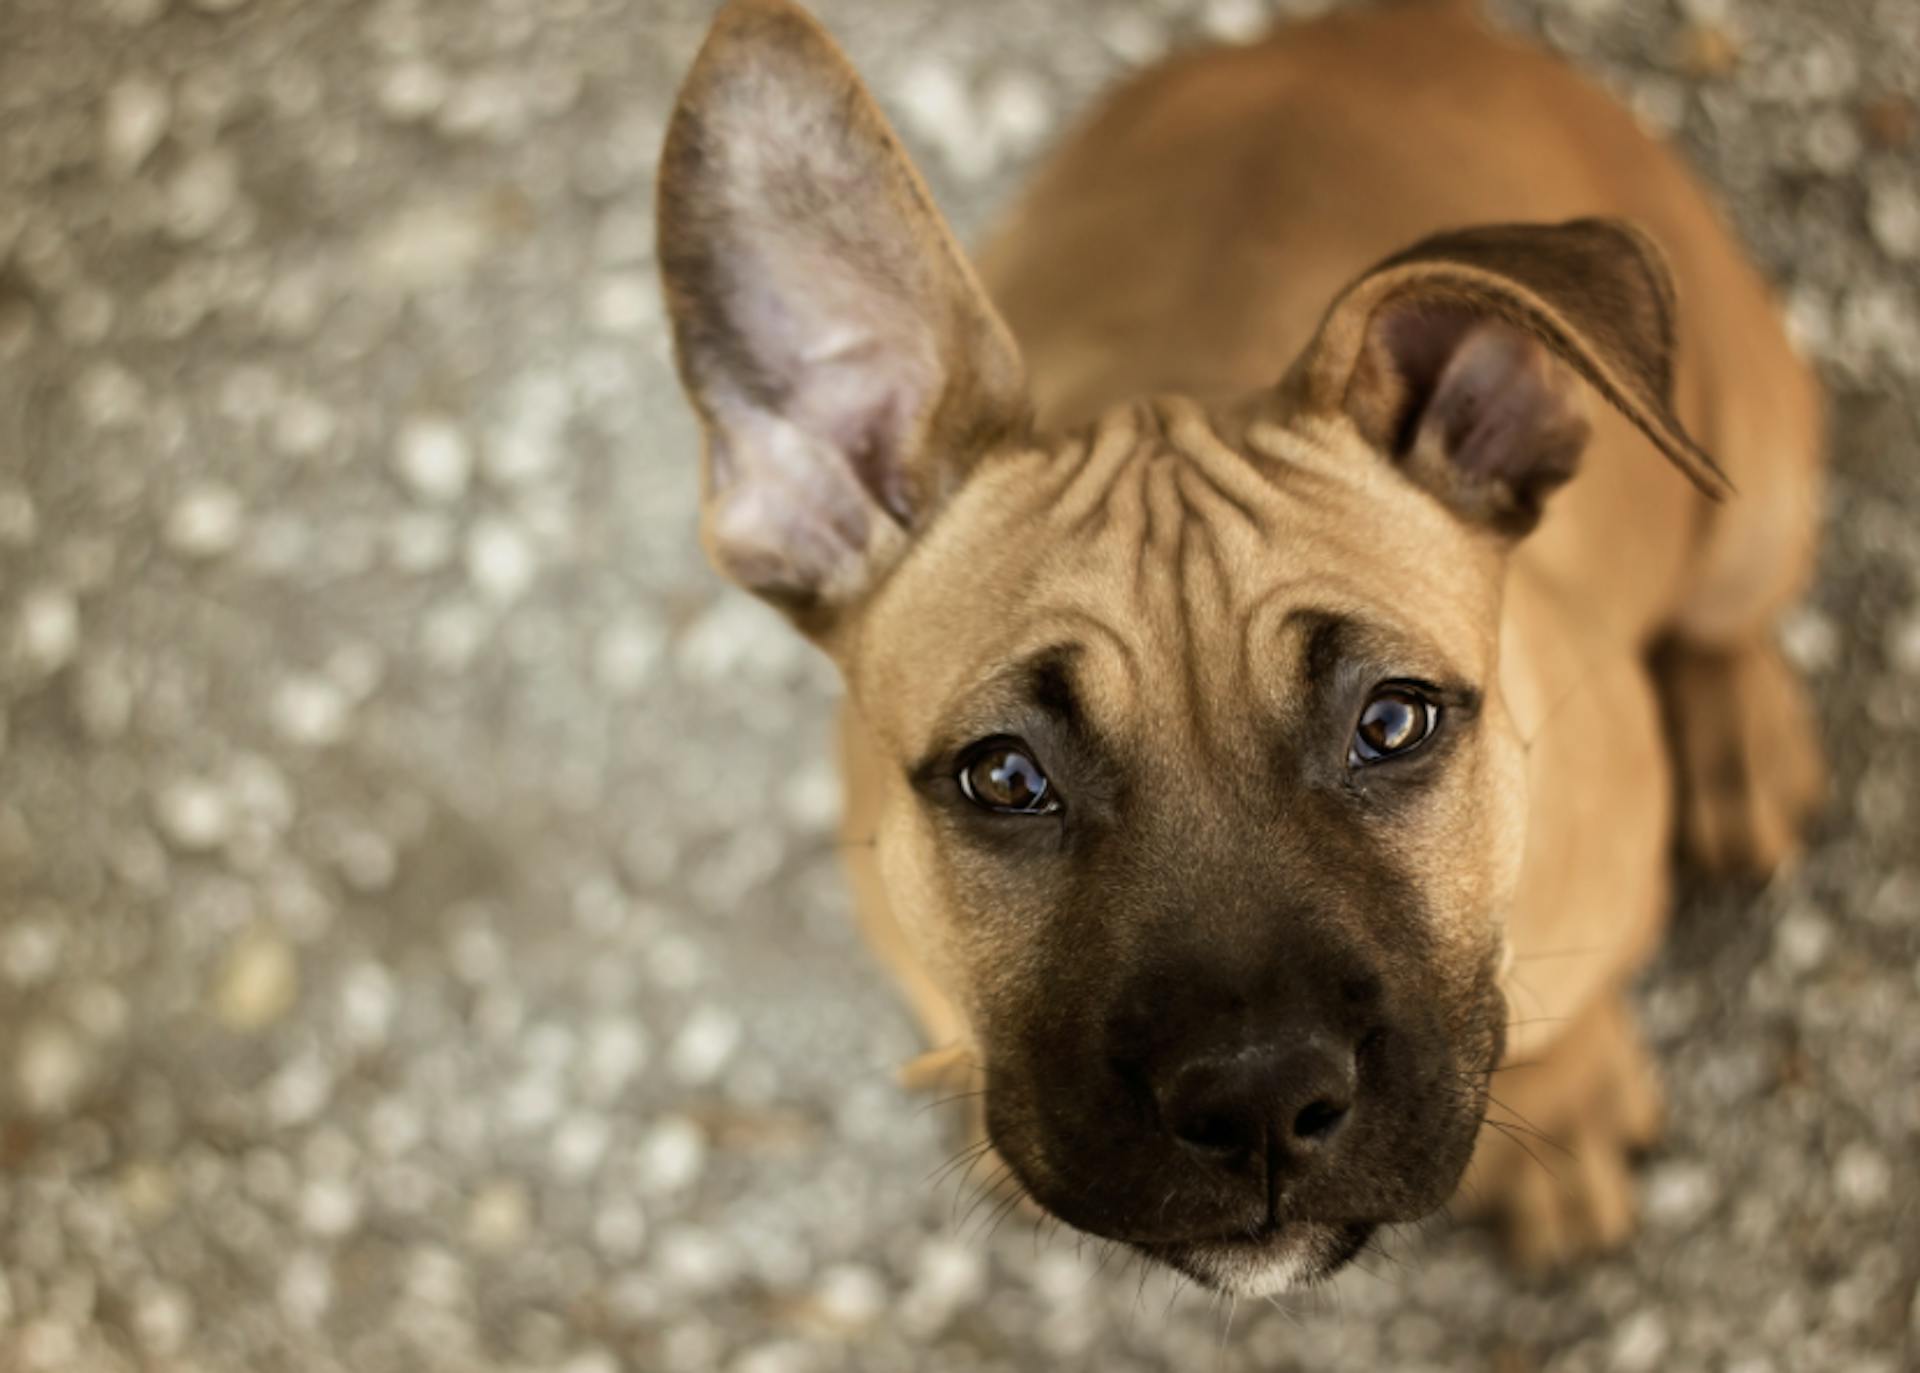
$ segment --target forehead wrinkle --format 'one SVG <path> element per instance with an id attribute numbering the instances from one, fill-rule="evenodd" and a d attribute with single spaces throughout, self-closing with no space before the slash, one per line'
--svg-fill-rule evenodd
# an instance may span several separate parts
<path id="1" fill-rule="evenodd" d="M 1130 719 L 1139 662 L 1137 651 L 1115 628 L 1091 613 L 1075 607 L 1057 605 L 1042 609 L 1020 634 L 1018 642 L 994 657 L 990 666 L 961 680 L 938 701 L 929 723 L 933 734 L 955 727 L 990 727 L 994 716 L 1016 703 L 1045 706 L 1033 690 L 1036 669 L 1055 661 L 1064 672 L 1079 709 L 1096 729 L 1103 722 Z M 930 742 L 922 739 L 920 753 Z"/>
<path id="2" fill-rule="evenodd" d="M 1121 407 L 1103 414 L 1082 436 L 1075 439 L 1054 459 L 1061 472 L 1044 501 L 1056 520 L 1070 533 L 1078 533 L 1090 525 L 1097 527 L 1106 522 L 1116 487 L 1142 451 L 1147 428 L 1140 407 Z"/>
<path id="3" fill-rule="evenodd" d="M 1183 484 L 1196 495 L 1211 492 L 1213 515 L 1223 521 L 1234 515 L 1253 535 L 1264 537 L 1270 528 L 1269 507 L 1286 493 L 1267 474 L 1260 472 L 1244 453 L 1219 435 L 1204 409 L 1190 401 L 1170 399 L 1159 402 L 1163 428 L 1169 446 L 1183 458 Z"/>

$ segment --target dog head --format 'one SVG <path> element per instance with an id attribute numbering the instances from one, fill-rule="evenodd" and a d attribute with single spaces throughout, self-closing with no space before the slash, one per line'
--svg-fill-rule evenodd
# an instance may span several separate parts
<path id="1" fill-rule="evenodd" d="M 1220 1288 L 1256 1294 L 1332 1271 L 1381 1223 L 1419 1218 L 1447 1200 L 1470 1156 L 1504 1030 L 1500 935 L 1525 836 L 1523 751 L 1496 674 L 1505 555 L 1575 465 L 1587 436 L 1585 389 L 1597 390 L 1703 484 L 1717 475 L 1668 414 L 1672 303 L 1664 266 L 1638 233 L 1613 223 L 1491 227 L 1430 239 L 1361 276 L 1332 305 L 1316 339 L 1274 387 L 1221 408 L 1164 398 L 1121 408 L 1069 433 L 1041 433 L 1032 421 L 1019 353 L 882 118 L 826 35 L 782 0 L 738 0 L 723 12 L 680 98 L 661 165 L 659 249 L 682 377 L 705 429 L 704 534 L 719 569 L 784 610 L 843 670 L 861 750 L 880 773 L 872 861 L 917 952 L 970 1024 L 993 1143 L 1037 1202 L 1078 1228 L 1127 1242 Z"/>

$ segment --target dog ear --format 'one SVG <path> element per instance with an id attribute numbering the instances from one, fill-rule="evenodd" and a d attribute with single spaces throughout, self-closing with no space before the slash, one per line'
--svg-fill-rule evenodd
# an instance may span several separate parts
<path id="1" fill-rule="evenodd" d="M 1365 273 L 1338 298 L 1286 384 L 1297 403 L 1322 413 L 1345 412 L 1369 443 L 1461 514 L 1515 536 L 1536 524 L 1545 495 L 1573 475 L 1590 432 L 1579 378 L 1622 413 L 1699 488 L 1718 499 L 1731 489 L 1722 469 L 1687 434 L 1672 411 L 1676 307 L 1671 279 L 1660 251 L 1645 234 L 1618 220 L 1584 219 L 1557 225 L 1496 225 L 1446 233 L 1424 240 Z"/>
<path id="2" fill-rule="evenodd" d="M 784 0 L 734 0 L 720 12 L 679 97 L 664 147 L 658 193 L 659 256 L 681 378 L 705 429 L 702 532 L 716 565 L 739 584 L 782 606 L 810 633 L 818 634 L 875 580 L 989 447 L 1027 423 L 1026 389 L 1018 351 L 880 112 L 832 40 L 804 11 Z"/>

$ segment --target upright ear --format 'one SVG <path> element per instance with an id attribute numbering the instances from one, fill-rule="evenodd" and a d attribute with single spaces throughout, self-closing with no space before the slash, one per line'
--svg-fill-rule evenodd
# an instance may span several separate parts
<path id="1" fill-rule="evenodd" d="M 1731 489 L 1719 465 L 1688 436 L 1671 410 L 1676 314 L 1671 279 L 1659 249 L 1640 231 L 1618 220 L 1584 219 L 1557 225 L 1497 225 L 1446 233 L 1422 241 L 1364 274 L 1339 297 L 1286 383 L 1295 402 L 1320 413 L 1345 412 L 1368 441 L 1460 514 L 1515 536 L 1537 522 L 1545 495 L 1574 474 L 1589 434 L 1581 378 L 1636 425 L 1692 482 L 1716 499 Z"/>
<path id="2" fill-rule="evenodd" d="M 679 97 L 666 140 L 658 188 L 659 254 L 681 378 L 704 427 L 703 528 L 710 555 L 731 579 L 787 609 L 807 632 L 819 634 L 874 582 L 989 446 L 1026 422 L 1028 411 L 1019 354 L 890 129 L 840 51 L 813 19 L 788 0 L 733 0 L 720 12 Z"/>

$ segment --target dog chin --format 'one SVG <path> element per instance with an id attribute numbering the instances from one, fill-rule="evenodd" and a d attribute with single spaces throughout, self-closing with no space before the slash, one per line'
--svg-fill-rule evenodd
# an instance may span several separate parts
<path id="1" fill-rule="evenodd" d="M 1362 1250 L 1375 1228 L 1369 1224 L 1327 1224 L 1300 1222 L 1257 1237 L 1143 1246 L 1143 1252 L 1211 1289 L 1230 1296 L 1258 1298 L 1274 1296 L 1327 1280 Z"/>

